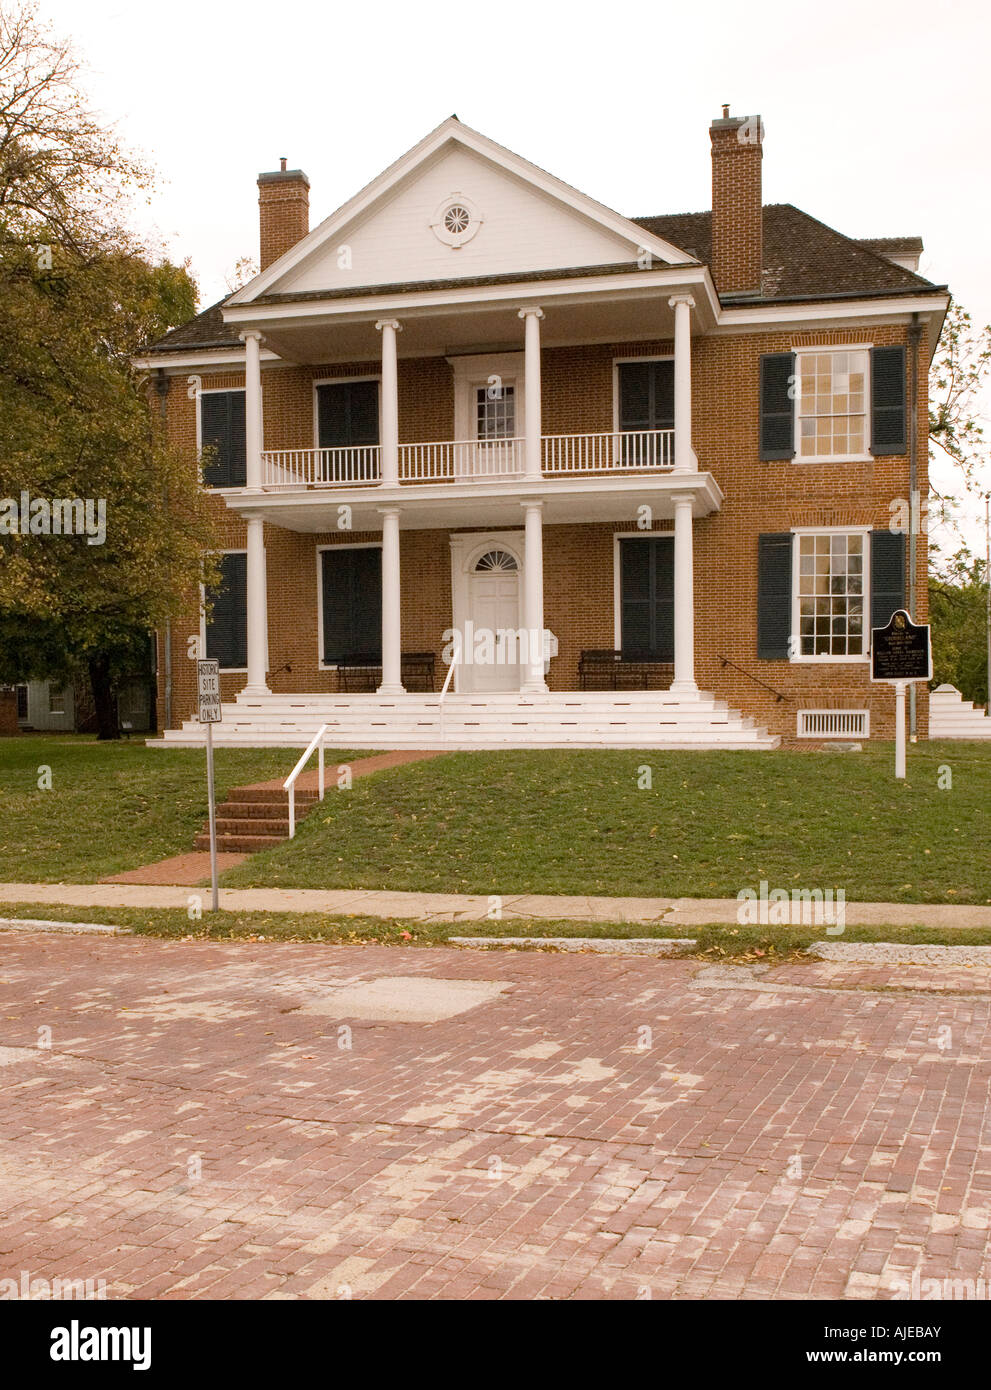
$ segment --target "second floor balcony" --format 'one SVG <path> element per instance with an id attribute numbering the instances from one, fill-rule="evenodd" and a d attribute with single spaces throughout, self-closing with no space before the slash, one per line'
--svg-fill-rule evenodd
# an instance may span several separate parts
<path id="1" fill-rule="evenodd" d="M 669 471 L 675 468 L 675 429 L 541 435 L 539 460 L 541 478 L 628 475 Z M 398 485 L 504 482 L 527 477 L 527 442 L 524 436 L 508 438 L 421 442 L 397 445 Z M 262 488 L 267 491 L 282 489 L 345 488 L 380 485 L 385 481 L 382 445 L 262 451 Z"/>

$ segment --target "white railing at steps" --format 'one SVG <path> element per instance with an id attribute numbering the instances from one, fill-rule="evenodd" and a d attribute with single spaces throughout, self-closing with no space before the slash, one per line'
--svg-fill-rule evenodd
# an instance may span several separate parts
<path id="1" fill-rule="evenodd" d="M 446 733 L 444 719 L 444 703 L 460 661 L 460 653 L 456 653 L 452 657 L 441 691 L 438 704 L 438 733 L 443 742 L 446 738 Z"/>
<path id="2" fill-rule="evenodd" d="M 306 765 L 314 750 L 318 748 L 318 778 L 319 800 L 324 800 L 325 784 L 325 758 L 323 740 L 329 726 L 324 724 L 319 729 L 283 785 L 289 794 L 289 839 L 295 838 L 295 785 L 299 775 Z"/>
<path id="3" fill-rule="evenodd" d="M 674 429 L 647 431 L 619 431 L 591 434 L 544 436 L 542 464 L 544 474 L 615 472 L 674 469 Z"/>

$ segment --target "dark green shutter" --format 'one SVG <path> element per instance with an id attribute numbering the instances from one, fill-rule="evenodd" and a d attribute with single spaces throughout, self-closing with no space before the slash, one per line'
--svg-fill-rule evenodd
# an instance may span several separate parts
<path id="1" fill-rule="evenodd" d="M 378 381 L 373 380 L 324 384 L 317 387 L 318 439 L 320 448 L 336 448 L 369 446 L 379 443 Z"/>
<path id="2" fill-rule="evenodd" d="M 760 660 L 786 660 L 791 656 L 790 648 L 792 609 L 792 585 L 793 535 L 789 533 L 764 533 L 758 537 L 758 606 L 757 623 L 758 631 L 757 654 Z"/>
<path id="3" fill-rule="evenodd" d="M 906 427 L 906 369 L 905 348 L 901 346 L 872 348 L 871 353 L 871 383 L 872 415 L 870 452 L 875 455 L 904 454 L 907 450 Z"/>
<path id="4" fill-rule="evenodd" d="M 620 540 L 621 619 L 621 646 L 624 659 L 672 662 L 674 655 L 674 546 L 671 535 L 657 538 Z"/>
<path id="5" fill-rule="evenodd" d="M 674 429 L 674 362 L 667 359 L 659 361 L 649 361 L 620 363 L 618 367 L 619 383 L 619 429 L 624 432 Z"/>
<path id="6" fill-rule="evenodd" d="M 358 549 L 334 548 L 321 552 L 322 559 L 323 661 L 329 665 L 343 658 L 363 657 L 375 662 L 381 661 L 382 588 L 380 547 L 367 547 Z"/>
<path id="7" fill-rule="evenodd" d="M 246 450 L 245 395 L 243 390 L 202 393 L 199 398 L 201 446 L 212 448 L 212 459 L 204 470 L 204 481 L 208 486 L 219 487 L 245 486 L 246 480 Z"/>
<path id="8" fill-rule="evenodd" d="M 219 589 L 214 593 L 212 610 L 206 627 L 206 657 L 219 660 L 222 669 L 239 669 L 247 667 L 247 599 L 246 595 L 247 557 L 242 552 L 221 556 L 221 579 Z"/>
<path id="9" fill-rule="evenodd" d="M 762 355 L 760 359 L 760 458 L 767 461 L 793 458 L 795 454 L 794 439 L 794 387 L 796 368 L 795 354 L 790 353 Z"/>
<path id="10" fill-rule="evenodd" d="M 871 608 L 871 628 L 885 627 L 895 611 L 906 608 L 905 555 L 905 534 L 884 529 L 872 532 L 870 540 Z"/>

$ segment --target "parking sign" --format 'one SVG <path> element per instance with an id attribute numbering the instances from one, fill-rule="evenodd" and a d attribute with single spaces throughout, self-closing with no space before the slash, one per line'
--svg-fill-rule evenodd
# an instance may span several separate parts
<path id="1" fill-rule="evenodd" d="M 222 721 L 222 714 L 219 672 L 219 661 L 215 659 L 202 659 L 197 661 L 198 717 L 200 723 L 210 724 Z"/>

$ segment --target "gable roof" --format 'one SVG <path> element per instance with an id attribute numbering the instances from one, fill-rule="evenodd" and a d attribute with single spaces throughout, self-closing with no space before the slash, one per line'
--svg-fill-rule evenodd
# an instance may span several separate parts
<path id="1" fill-rule="evenodd" d="M 340 245 L 349 243 L 411 191 L 429 186 L 432 171 L 444 162 L 468 159 L 476 170 L 480 166 L 498 175 L 501 190 L 523 190 L 530 204 L 539 203 L 558 219 L 553 258 L 518 266 L 519 270 L 563 268 L 556 259 L 574 238 L 593 233 L 594 246 L 590 246 L 581 262 L 608 263 L 628 257 L 634 261 L 644 248 L 656 259 L 669 264 L 683 264 L 687 258 L 677 245 L 637 224 L 451 116 L 231 297 L 230 307 L 252 304 L 271 292 L 340 287 L 341 282 L 333 273 Z M 366 292 L 386 278 L 381 267 L 363 283 Z M 475 273 L 491 273 L 514 267 L 510 264 L 480 266 Z M 469 243 L 459 259 L 471 262 L 478 245 Z M 330 272 L 327 282 L 320 282 L 319 275 Z M 367 249 L 363 264 L 369 265 Z"/>

